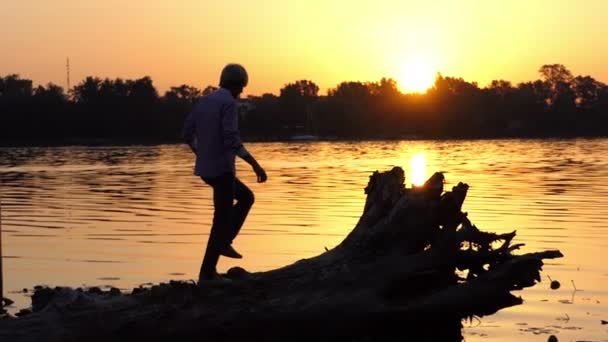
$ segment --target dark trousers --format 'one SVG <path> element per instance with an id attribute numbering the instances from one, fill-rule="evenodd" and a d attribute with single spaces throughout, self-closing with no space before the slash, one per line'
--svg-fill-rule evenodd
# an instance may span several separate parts
<path id="1" fill-rule="evenodd" d="M 213 195 L 214 211 L 213 222 L 199 276 L 199 278 L 210 277 L 216 272 L 216 266 L 219 259 L 220 253 L 223 249 L 230 245 L 239 232 L 246 218 L 248 213 L 254 202 L 254 195 L 250 189 L 231 173 L 229 173 L 216 177 L 201 177 L 203 181 L 213 188 Z"/>

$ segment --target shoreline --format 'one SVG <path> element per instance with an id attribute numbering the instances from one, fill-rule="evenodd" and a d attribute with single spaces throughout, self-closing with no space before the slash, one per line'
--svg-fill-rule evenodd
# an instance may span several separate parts
<path id="1" fill-rule="evenodd" d="M 242 142 L 249 143 L 307 143 L 330 142 L 365 142 L 388 141 L 458 141 L 469 140 L 476 141 L 499 140 L 563 140 L 586 139 L 588 140 L 608 138 L 608 135 L 515 135 L 513 136 L 465 136 L 443 137 L 421 136 L 393 136 L 356 138 L 340 137 L 318 137 L 318 139 L 298 139 L 280 138 L 244 137 Z M 51 140 L 14 140 L 6 141 L 0 140 L 0 148 L 37 147 L 57 147 L 80 146 L 134 146 L 138 145 L 145 146 L 170 145 L 184 143 L 178 139 L 105 139 L 69 138 L 71 139 Z"/>

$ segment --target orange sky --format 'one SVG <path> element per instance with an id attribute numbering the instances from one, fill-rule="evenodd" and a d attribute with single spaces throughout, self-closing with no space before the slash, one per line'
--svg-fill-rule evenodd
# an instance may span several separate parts
<path id="1" fill-rule="evenodd" d="M 405 0 L 395 1 L 319 1 L 315 0 L 215 1 L 187 0 L 178 1 L 142 0 L 121 1 L 115 0 L 21 0 L 3 2 L 0 6 L 1 35 L 0 74 L 18 73 L 39 83 L 53 82 L 65 86 L 65 59 L 71 57 L 72 85 L 87 76 L 135 78 L 150 75 L 161 93 L 170 86 L 185 83 L 201 87 L 216 83 L 220 69 L 227 62 L 240 62 L 249 69 L 251 82 L 244 94 L 277 93 L 283 84 L 299 79 L 312 79 L 323 91 L 345 80 L 375 81 L 383 77 L 395 77 L 405 91 L 413 90 L 437 71 L 485 85 L 493 79 L 502 78 L 516 82 L 536 79 L 539 66 L 546 63 L 563 63 L 575 74 L 587 74 L 608 83 L 608 0 L 564 1 L 560 0 L 460 1 Z"/>

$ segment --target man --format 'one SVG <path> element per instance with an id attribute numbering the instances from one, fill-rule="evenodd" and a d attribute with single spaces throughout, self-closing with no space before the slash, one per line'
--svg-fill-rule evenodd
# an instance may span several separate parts
<path id="1" fill-rule="evenodd" d="M 212 187 L 214 208 L 213 222 L 199 276 L 199 285 L 210 281 L 227 282 L 231 280 L 219 276 L 215 269 L 220 255 L 233 258 L 243 258 L 232 246 L 232 242 L 237 235 L 254 201 L 253 192 L 235 176 L 235 156 L 237 155 L 251 165 L 257 176 L 257 182 L 264 182 L 268 179 L 264 170 L 242 144 L 239 133 L 236 100 L 248 82 L 247 71 L 239 64 L 228 64 L 221 72 L 219 89 L 201 98 L 186 119 L 183 130 L 183 137 L 192 150 L 196 154 L 195 175 L 201 177 L 204 182 Z"/>

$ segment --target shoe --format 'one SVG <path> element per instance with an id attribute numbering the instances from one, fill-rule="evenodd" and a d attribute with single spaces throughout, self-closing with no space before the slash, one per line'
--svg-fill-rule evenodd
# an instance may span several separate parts
<path id="1" fill-rule="evenodd" d="M 213 276 L 209 277 L 203 277 L 199 278 L 198 285 L 200 287 L 208 285 L 224 285 L 231 284 L 232 280 L 228 278 L 224 277 L 220 275 L 216 272 Z"/>
<path id="2" fill-rule="evenodd" d="M 235 250 L 232 246 L 233 245 L 229 245 L 220 252 L 220 255 L 231 258 L 240 259 L 243 257 L 242 255 Z"/>

